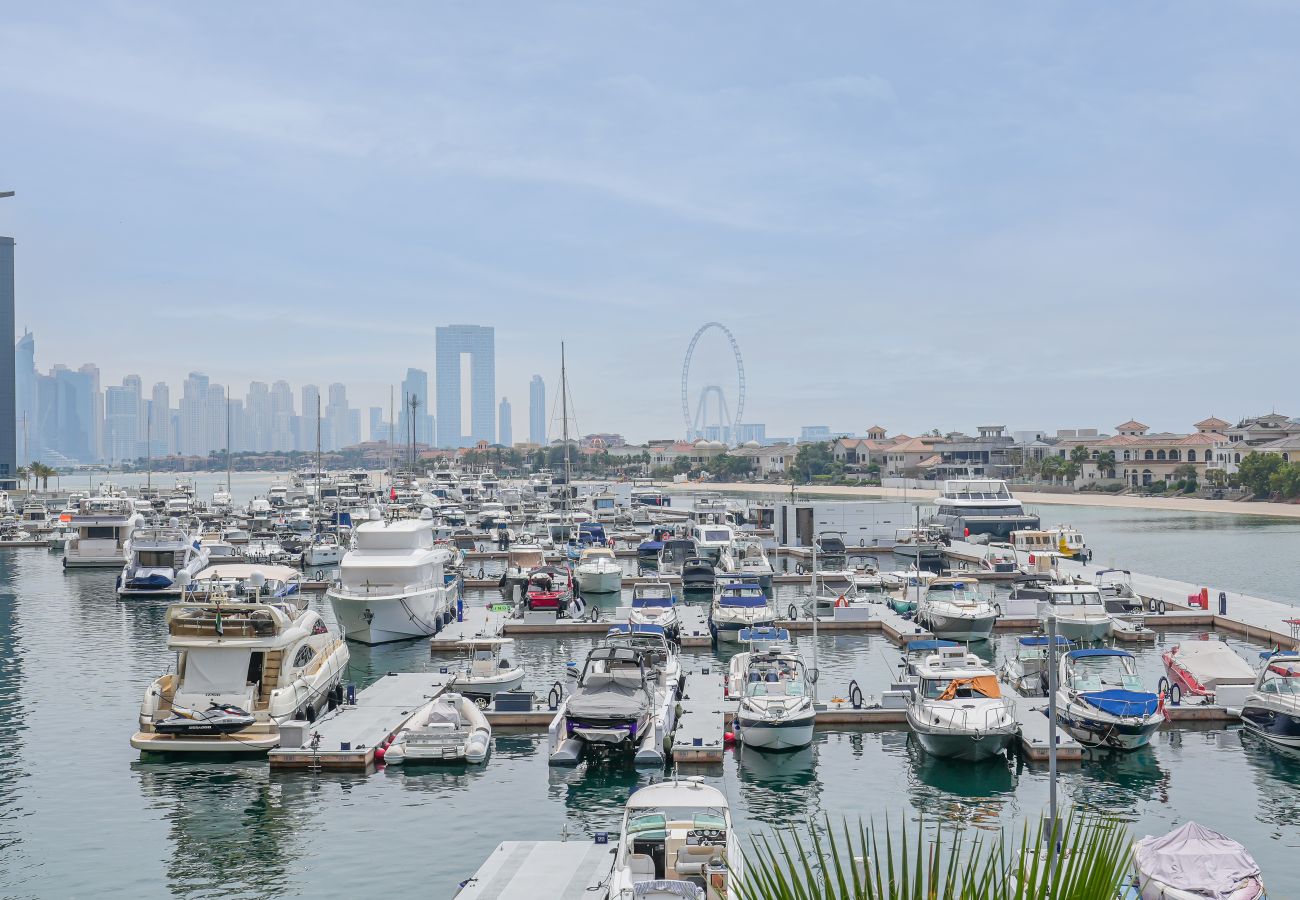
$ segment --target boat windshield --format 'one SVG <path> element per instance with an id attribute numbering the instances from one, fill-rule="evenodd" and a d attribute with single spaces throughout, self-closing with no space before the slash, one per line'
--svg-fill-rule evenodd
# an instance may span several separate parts
<path id="1" fill-rule="evenodd" d="M 746 687 L 746 696 L 759 697 L 801 697 L 805 695 L 805 685 L 801 679 L 797 679 L 792 675 L 785 675 L 778 677 L 771 673 L 763 680 L 753 680 L 759 673 L 751 673 L 751 680 Z"/>
<path id="2" fill-rule="evenodd" d="M 1070 592 L 1054 594 L 1052 600 L 1053 605 L 1060 606 L 1102 606 L 1102 600 L 1099 592 Z"/>
<path id="3" fill-rule="evenodd" d="M 1119 687 L 1127 690 L 1139 692 L 1145 691 L 1141 678 L 1134 670 L 1134 665 L 1130 657 L 1114 656 L 1097 656 L 1076 663 L 1072 678 L 1074 689 L 1081 691 L 1097 691 L 1112 687 Z"/>
<path id="4" fill-rule="evenodd" d="M 1265 672 L 1259 688 L 1260 693 L 1277 694 L 1283 694 L 1293 696 L 1300 696 L 1300 668 L 1293 662 L 1289 664 L 1270 664 Z"/>
<path id="5" fill-rule="evenodd" d="M 715 809 L 703 808 L 678 807 L 674 808 L 639 810 L 630 816 L 625 831 L 625 836 L 635 836 L 645 839 L 656 837 L 664 837 L 670 824 L 689 824 L 690 830 L 711 830 L 718 831 L 726 829 L 726 818 Z"/>

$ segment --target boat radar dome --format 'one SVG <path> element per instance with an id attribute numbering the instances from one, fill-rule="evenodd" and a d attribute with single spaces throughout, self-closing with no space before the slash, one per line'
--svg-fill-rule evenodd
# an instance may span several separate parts
<path id="1" fill-rule="evenodd" d="M 264 573 L 260 571 L 254 571 L 249 578 L 249 582 L 254 589 L 259 592 L 265 585 L 266 581 L 266 577 Z"/>
<path id="2" fill-rule="evenodd" d="M 422 509 L 420 516 L 421 520 L 433 520 L 433 515 L 432 510 L 427 506 Z"/>
<path id="3" fill-rule="evenodd" d="M 172 527 L 179 527 L 180 521 L 179 523 L 179 518 L 175 517 L 171 517 L 168 524 Z"/>
<path id="4" fill-rule="evenodd" d="M 382 520 L 382 515 L 377 507 L 371 507 L 368 514 L 368 519 L 371 521 L 378 521 Z"/>

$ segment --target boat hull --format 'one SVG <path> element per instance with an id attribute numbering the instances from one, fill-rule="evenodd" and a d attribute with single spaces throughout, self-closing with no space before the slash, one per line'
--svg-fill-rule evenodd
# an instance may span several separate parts
<path id="1" fill-rule="evenodd" d="M 940 613 L 928 612 L 920 617 L 923 625 L 938 639 L 961 641 L 987 640 L 990 636 L 996 619 L 996 614 L 972 618 L 946 615 Z"/>
<path id="2" fill-rule="evenodd" d="M 979 762 L 1004 753 L 1010 745 L 1014 735 L 1006 732 L 998 732 L 980 735 L 968 734 L 939 733 L 917 729 L 913 722 L 913 730 L 925 751 L 934 757 L 972 762 Z"/>
<path id="3" fill-rule="evenodd" d="M 775 626 L 775 617 L 769 615 L 764 618 L 741 622 L 729 621 L 719 621 L 711 619 L 709 625 L 715 640 L 720 643 L 740 643 L 740 631 L 744 629 Z"/>
<path id="4" fill-rule="evenodd" d="M 578 570 L 575 575 L 578 586 L 583 592 L 592 593 L 614 593 L 621 590 L 622 582 L 622 573 L 617 571 L 605 572 L 586 572 Z"/>
<path id="5" fill-rule="evenodd" d="M 1062 706 L 1058 712 L 1059 724 L 1078 741 L 1088 747 L 1104 747 L 1123 750 L 1132 750 L 1147 746 L 1162 723 L 1162 718 L 1143 720 L 1114 720 L 1082 712 L 1072 704 Z"/>
<path id="6" fill-rule="evenodd" d="M 450 593 L 444 588 L 432 588 L 408 595 L 365 597 L 329 591 L 327 595 L 337 621 L 348 640 L 370 645 L 380 644 L 431 636 L 441 630 L 451 609 Z"/>
<path id="7" fill-rule="evenodd" d="M 1272 743 L 1285 747 L 1300 749 L 1300 715 L 1272 709 L 1261 704 L 1248 702 L 1243 708 L 1241 715 L 1244 727 L 1249 731 Z"/>
<path id="8" fill-rule="evenodd" d="M 737 739 L 749 747 L 766 750 L 793 750 L 806 747 L 812 743 L 816 716 L 811 710 L 807 713 L 785 719 L 764 719 L 743 711 L 737 714 L 735 721 Z"/>
<path id="9" fill-rule="evenodd" d="M 1085 644 L 1108 640 L 1113 630 L 1113 622 L 1109 617 L 1099 620 L 1071 620 L 1058 617 L 1056 625 L 1057 634 L 1072 642 Z"/>

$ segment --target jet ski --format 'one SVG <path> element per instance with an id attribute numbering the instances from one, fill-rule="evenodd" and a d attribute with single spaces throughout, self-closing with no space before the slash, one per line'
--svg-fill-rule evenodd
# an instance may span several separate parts
<path id="1" fill-rule="evenodd" d="M 154 729 L 157 733 L 174 735 L 195 736 L 236 733 L 254 724 L 255 717 L 239 707 L 232 704 L 219 704 L 213 703 L 207 711 L 202 712 L 182 707 L 173 707 L 171 716 L 155 724 Z"/>

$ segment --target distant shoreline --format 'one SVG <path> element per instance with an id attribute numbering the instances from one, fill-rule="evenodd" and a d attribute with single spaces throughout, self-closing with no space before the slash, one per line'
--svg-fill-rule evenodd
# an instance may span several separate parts
<path id="1" fill-rule="evenodd" d="M 1300 519 L 1300 505 L 1242 502 L 1196 498 L 1176 498 L 1088 493 L 1045 493 L 1018 491 L 1015 496 L 1026 504 L 1081 506 L 1197 513 L 1210 513 Z M 938 491 L 879 487 L 801 485 L 796 488 L 798 495 L 845 499 L 934 500 Z M 721 491 L 790 496 L 790 486 L 774 483 L 665 483 L 660 485 L 670 490 L 691 491 Z"/>

